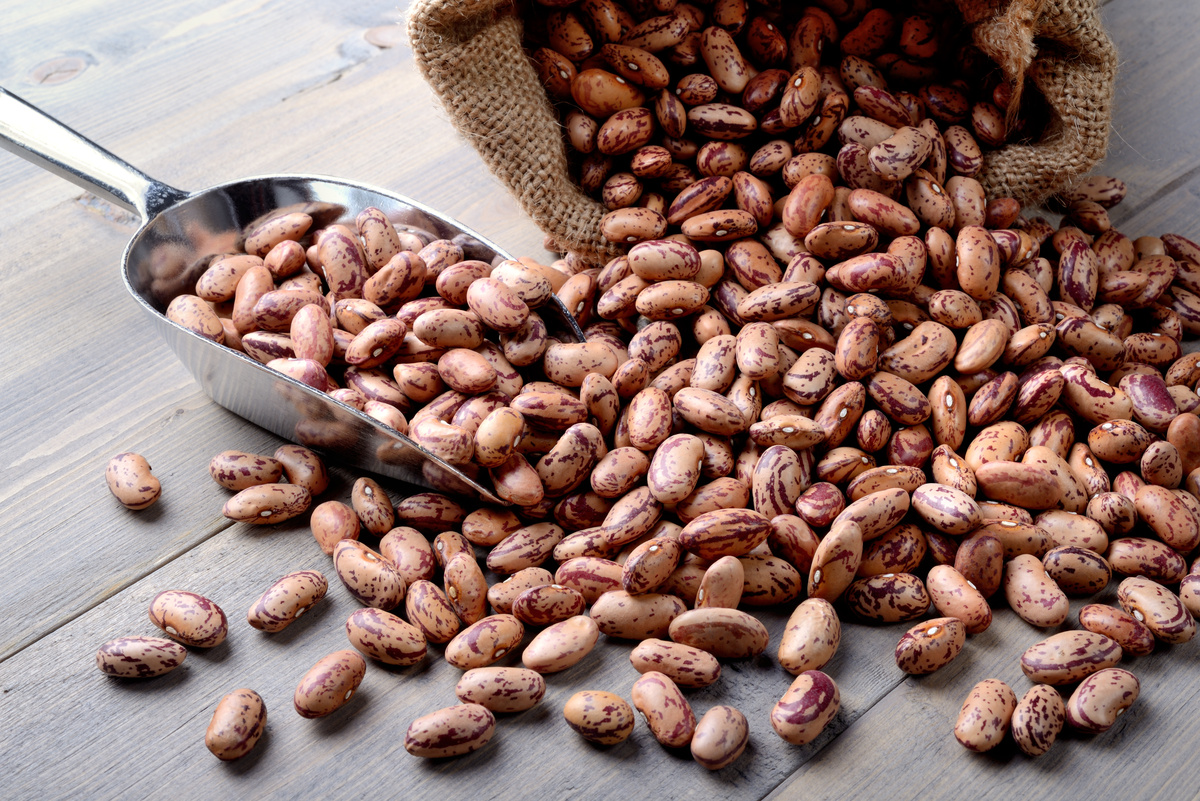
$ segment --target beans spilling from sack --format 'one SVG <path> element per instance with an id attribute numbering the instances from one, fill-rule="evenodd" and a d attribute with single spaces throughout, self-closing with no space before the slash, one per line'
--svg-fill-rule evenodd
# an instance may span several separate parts
<path id="1" fill-rule="evenodd" d="M 701 763 L 720 768 L 737 753 L 709 754 L 703 742 L 745 742 L 740 711 L 718 706 L 700 729 L 680 689 L 716 682 L 722 660 L 758 657 L 770 647 L 766 629 L 746 608 L 791 603 L 803 595 L 776 650 L 781 666 L 799 677 L 772 714 L 772 725 L 787 742 L 809 743 L 837 713 L 837 685 L 822 671 L 841 642 L 839 615 L 874 623 L 915 623 L 895 650 L 897 667 L 912 674 L 932 673 L 958 656 L 970 635 L 988 628 L 1000 589 L 1016 613 L 1038 628 L 1065 622 L 1069 595 L 1095 595 L 1120 573 L 1122 609 L 1092 604 L 1070 642 L 1035 645 L 1021 664 L 1037 683 L 1027 703 L 1045 702 L 1052 685 L 1082 681 L 1131 655 L 1190 638 L 1200 606 L 1200 570 L 1185 561 L 1200 541 L 1200 418 L 1194 414 L 1200 359 L 1179 354 L 1179 314 L 1102 304 L 1091 311 L 1048 296 L 1029 272 L 1040 256 L 1003 274 L 1028 274 L 1050 316 L 1034 324 L 1011 299 L 1012 321 L 956 289 L 959 305 L 890 300 L 865 292 L 841 298 L 833 325 L 819 320 L 830 291 L 804 281 L 802 310 L 736 325 L 713 307 L 692 315 L 693 326 L 642 316 L 635 336 L 610 322 L 589 320 L 605 297 L 572 296 L 568 262 L 476 264 L 455 296 L 416 297 L 370 315 L 398 330 L 415 303 L 414 329 L 435 333 L 387 342 L 411 350 L 369 375 L 402 403 L 379 401 L 401 428 L 405 410 L 456 436 L 460 449 L 439 451 L 461 465 L 519 464 L 520 483 L 492 473 L 515 506 L 470 508 L 438 492 L 392 501 L 383 487 L 367 477 L 355 482 L 350 503 L 328 500 L 311 510 L 311 530 L 344 584 L 365 607 L 346 623 L 353 647 L 393 665 L 425 659 L 425 642 L 447 643 L 446 658 L 461 669 L 517 672 L 465 676 L 460 696 L 474 699 L 470 678 L 536 705 L 545 682 L 493 663 L 523 645 L 526 626 L 541 630 L 521 655 L 532 674 L 562 671 L 587 657 L 601 634 L 643 641 L 630 660 L 647 675 L 632 699 L 665 742 L 712 729 L 698 748 Z M 540 356 L 467 386 L 442 327 L 425 324 L 453 312 L 455 325 L 484 333 L 483 343 L 454 339 L 459 351 L 503 360 L 513 345 L 470 306 L 471 287 L 518 291 L 541 279 L 589 324 L 584 345 L 546 338 L 532 347 Z M 272 523 L 302 514 L 327 483 L 320 461 L 302 447 L 285 446 L 273 457 L 230 451 L 214 456 L 209 472 L 234 494 L 225 513 L 243 522 Z M 971 694 L 955 734 L 976 751 L 999 742 L 995 719 L 1047 726 L 1070 715 L 1022 717 L 1013 692 L 986 685 Z M 470 710 L 439 713 L 416 728 L 412 752 L 437 757 L 483 746 L 495 722 Z M 99 661 L 128 675 L 155 675 L 183 661 L 170 641 L 130 637 L 105 646 Z M 278 580 L 295 609 L 272 609 L 269 589 L 249 613 L 253 627 L 277 631 L 324 596 L 324 576 L 302 570 Z M 1178 236 L 1130 241 L 1111 229 L 1097 237 L 1064 227 L 1081 255 L 1113 241 L 1160 252 L 1142 256 L 1186 274 L 1200 248 Z M 595 692 L 585 691 L 564 709 L 570 726 L 599 743 L 628 735 L 632 712 L 593 726 Z M 721 265 L 722 254 L 671 239 L 639 243 L 622 261 L 644 267 L 678 258 Z M 330 295 L 292 310 L 287 334 L 272 332 L 285 353 L 317 320 L 333 329 L 341 300 Z M 346 686 L 324 699 L 322 688 L 300 685 L 297 699 L 317 699 L 301 715 L 330 714 L 350 697 L 366 672 L 349 650 L 329 657 L 347 663 Z M 358 371 L 332 352 L 320 365 L 329 392 L 366 409 L 371 401 L 350 379 Z M 1132 675 L 1120 670 L 1113 686 L 1073 719 L 1115 718 L 1129 703 Z M 477 723 L 451 753 L 421 746 L 472 713 Z M 450 243 L 434 242 L 393 255 L 387 263 L 421 264 Z M 1013 735 L 1031 753 L 1048 746 L 1057 730 L 1019 733 Z M 582 370 L 553 355 L 556 348 L 596 354 Z M 197 302 L 229 331 L 222 303 Z M 306 357 L 260 355 L 277 368 Z M 216 607 L 198 595 L 178 593 L 188 604 Z M 1021 349 L 1012 341 L 1025 327 L 1034 329 Z M 220 753 L 242 754 L 241 740 Z M 417 441 L 437 452 L 441 440 Z"/>
<path id="2" fill-rule="evenodd" d="M 361 478 L 349 504 L 331 499 L 312 509 L 311 530 L 348 590 L 365 606 L 346 624 L 353 650 L 330 655 L 350 682 L 328 698 L 302 682 L 295 700 L 300 715 L 329 714 L 364 677 L 359 656 L 423 660 L 425 642 L 446 643 L 446 659 L 466 672 L 456 691 L 465 704 L 414 721 L 405 746 L 421 757 L 464 753 L 486 745 L 504 701 L 481 688 L 500 687 L 524 709 L 542 699 L 541 676 L 587 659 L 600 635 L 641 641 L 629 658 L 641 676 L 631 687 L 582 690 L 566 704 L 566 722 L 588 740 L 617 743 L 634 730 L 629 698 L 664 745 L 691 745 L 698 762 L 715 770 L 737 759 L 746 743 L 746 718 L 733 707 L 715 706 L 697 722 L 684 689 L 716 682 L 722 662 L 773 653 L 795 679 L 771 712 L 772 728 L 788 743 L 811 743 L 839 711 L 838 685 L 823 670 L 841 642 L 841 619 L 908 626 L 893 655 L 899 670 L 919 676 L 942 668 L 991 623 L 1000 598 L 1036 630 L 1066 623 L 1070 596 L 1095 596 L 1120 575 L 1119 608 L 1092 603 L 1080 612 L 1079 628 L 1033 643 L 1020 662 L 1033 687 L 1021 699 L 1001 681 L 985 680 L 968 697 L 954 733 L 967 748 L 984 751 L 1011 736 L 1029 755 L 1046 751 L 1064 724 L 1101 732 L 1137 699 L 1138 679 L 1118 662 L 1193 637 L 1200 606 L 1200 537 L 1200 354 L 1182 354 L 1183 337 L 1200 333 L 1200 246 L 1177 234 L 1131 238 L 1113 227 L 1107 211 L 1126 194 L 1119 179 L 1090 177 L 1062 198 L 1066 214 L 1058 228 L 1004 198 L 986 198 L 978 181 L 983 149 L 1026 134 L 1030 122 L 1006 123 L 1008 88 L 962 50 L 949 55 L 936 18 L 830 2 L 807 8 L 787 26 L 772 11 L 722 0 L 706 6 L 580 0 L 527 27 L 549 91 L 578 105 L 564 118 L 569 139 L 584 154 L 581 184 L 612 206 L 604 230 L 630 250 L 602 266 L 567 255 L 547 266 L 527 258 L 489 263 L 366 208 L 353 223 L 320 228 L 295 209 L 248 230 L 245 252 L 214 260 L 192 294 L 172 302 L 171 318 L 365 411 L 471 476 L 487 477 L 510 507 L 468 505 L 435 491 L 392 502 L 383 486 Z M 213 476 L 253 473 L 269 480 L 241 487 L 225 510 L 235 520 L 270 523 L 306 512 L 314 495 L 250 453 L 214 459 Z M 537 310 L 554 294 L 586 330 L 583 344 L 552 333 Z M 753 608 L 797 604 L 775 648 Z M 147 676 L 183 658 L 155 643 Z M 525 644 L 522 669 L 493 666 Z M 443 748 L 446 730 L 466 732 Z"/>

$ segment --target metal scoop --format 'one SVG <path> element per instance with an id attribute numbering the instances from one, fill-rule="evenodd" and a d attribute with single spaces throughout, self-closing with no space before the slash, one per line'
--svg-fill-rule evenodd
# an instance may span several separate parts
<path id="1" fill-rule="evenodd" d="M 314 228 L 346 220 L 353 227 L 355 214 L 370 205 L 382 210 L 394 224 L 460 244 L 468 258 L 486 261 L 511 258 L 488 240 L 440 213 L 403 196 L 361 184 L 313 175 L 267 175 L 226 183 L 193 194 L 160 183 L 13 94 L 0 87 L 0 146 L 141 217 L 142 224 L 124 250 L 122 275 L 125 286 L 205 392 L 218 404 L 279 436 L 326 453 L 345 463 L 439 491 L 478 496 L 488 502 L 503 503 L 491 487 L 426 451 L 404 435 L 352 407 L 167 319 L 163 311 L 175 295 L 192 292 L 211 255 L 233 251 L 248 224 L 278 209 L 293 207 L 313 216 Z M 544 308 L 577 342 L 585 339 L 581 329 L 556 296 Z"/>

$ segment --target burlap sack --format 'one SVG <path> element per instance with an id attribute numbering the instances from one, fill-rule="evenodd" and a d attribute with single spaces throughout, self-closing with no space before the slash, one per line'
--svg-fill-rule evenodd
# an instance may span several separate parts
<path id="1" fill-rule="evenodd" d="M 417 66 L 445 108 L 454 125 L 480 153 L 485 163 L 512 191 L 526 212 L 562 249 L 574 251 L 590 261 L 602 263 L 623 251 L 600 237 L 598 224 L 606 209 L 583 193 L 570 178 L 560 123 L 522 47 L 522 25 L 512 0 L 414 0 L 408 12 L 408 30 Z M 988 154 L 981 179 L 990 196 L 1011 196 L 1028 205 L 1036 204 L 1088 171 L 1105 155 L 1111 114 L 1116 66 L 1116 50 L 1100 24 L 1096 0 L 956 0 L 979 48 L 999 65 L 1017 88 L 1027 75 L 1045 97 L 1051 118 L 1041 141 L 1030 145 L 1012 145 Z"/>
<path id="2" fill-rule="evenodd" d="M 564 250 L 573 250 L 590 261 L 603 263 L 622 251 L 599 236 L 599 224 L 607 209 L 583 193 L 569 176 L 566 148 L 557 115 L 522 47 L 522 26 L 510 0 L 415 0 L 408 11 L 408 28 L 416 63 L 458 129 L 479 152 L 488 168 L 509 187 L 534 222 Z"/>
<path id="3" fill-rule="evenodd" d="M 1027 75 L 1047 101 L 1052 115 L 1041 139 L 1031 146 L 1014 144 L 987 154 L 982 182 L 989 196 L 1012 196 L 1026 205 L 1036 205 L 1089 171 L 1105 156 L 1111 119 L 1118 53 L 1100 22 L 1096 0 L 955 0 L 972 32 L 974 43 L 1002 68 L 1015 87 L 1022 87 Z"/>

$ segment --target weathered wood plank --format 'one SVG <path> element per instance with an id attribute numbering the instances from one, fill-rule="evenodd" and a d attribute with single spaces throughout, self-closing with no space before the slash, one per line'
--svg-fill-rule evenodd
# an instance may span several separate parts
<path id="1" fill-rule="evenodd" d="M 327 652 L 348 647 L 343 623 L 356 606 L 302 523 L 265 531 L 235 524 L 0 664 L 0 760 L 8 794 L 18 797 L 147 796 L 161 786 L 165 770 L 180 787 L 204 787 L 207 794 L 242 797 L 294 796 L 320 786 L 322 793 L 379 793 L 408 797 L 429 793 L 448 798 L 503 797 L 522 793 L 549 798 L 694 797 L 734 791 L 745 797 L 763 796 L 894 686 L 899 672 L 876 657 L 893 647 L 899 631 L 848 625 L 843 647 L 828 669 L 844 678 L 843 713 L 817 744 L 798 749 L 785 743 L 769 728 L 768 711 L 792 680 L 776 663 L 773 647 L 759 660 L 726 663 L 718 684 L 688 694 L 698 715 L 717 703 L 734 704 L 750 718 L 751 744 L 744 756 L 730 768 L 712 774 L 694 763 L 686 749 L 662 749 L 640 723 L 630 741 L 612 748 L 593 748 L 570 730 L 560 716 L 566 698 L 579 689 L 606 689 L 627 697 L 637 675 L 627 660 L 632 644 L 604 639 L 586 660 L 567 672 L 547 676 L 547 698 L 529 713 L 501 716 L 495 741 L 482 751 L 457 760 L 423 762 L 402 751 L 403 734 L 411 719 L 455 702 L 452 687 L 462 673 L 441 659 L 442 646 L 431 646 L 427 662 L 404 670 L 371 665 L 358 697 L 348 707 L 324 720 L 303 720 L 289 707 L 296 682 L 308 667 Z M 156 633 L 145 613 L 155 593 L 170 588 L 197 591 L 219 603 L 231 619 L 228 642 L 212 650 L 192 649 L 182 668 L 150 681 L 114 680 L 100 674 L 93 665 L 94 649 L 113 636 Z M 203 749 L 203 731 L 220 696 L 243 685 L 255 688 L 270 709 L 267 739 L 253 755 L 234 765 L 221 764 Z M 296 624 L 276 636 L 253 631 L 244 620 L 245 609 L 273 579 L 291 570 L 316 567 L 331 579 L 330 595 Z M 787 616 L 781 611 L 762 615 L 776 644 Z M 64 738 L 64 720 L 70 720 L 71 737 Z M 516 654 L 500 663 L 520 665 Z M 34 757 L 53 752 L 54 761 Z"/>
<path id="2" fill-rule="evenodd" d="M 242 609 L 276 575 L 303 565 L 328 565 L 299 523 L 269 533 L 226 524 L 216 513 L 225 495 L 203 475 L 208 456 L 226 446 L 271 451 L 278 440 L 212 406 L 162 344 L 152 339 L 118 284 L 115 267 L 132 228 L 121 214 L 76 202 L 79 190 L 5 155 L 0 170 L 0 319 L 5 319 L 0 410 L 0 585 L 0 732 L 0 768 L 12 797 L 151 796 L 169 774 L 190 794 L 274 796 L 436 792 L 449 798 L 524 793 L 556 797 L 763 795 L 799 768 L 779 793 L 830 796 L 847 788 L 842 772 L 869 777 L 849 788 L 869 797 L 885 793 L 916 757 L 943 755 L 953 781 L 922 773 L 929 795 L 987 794 L 1017 771 L 1031 793 L 1055 786 L 1098 796 L 1116 771 L 1133 775 L 1167 730 L 1195 743 L 1196 693 L 1185 690 L 1178 713 L 1158 706 L 1171 690 L 1196 684 L 1186 645 L 1164 659 L 1139 660 L 1147 694 L 1115 733 L 1084 742 L 1072 739 L 1036 763 L 1008 754 L 997 760 L 963 755 L 945 732 L 977 669 L 1008 670 L 1025 642 L 1020 623 L 1000 621 L 943 677 L 904 683 L 887 658 L 901 630 L 848 626 L 842 652 L 828 668 L 843 686 L 843 713 L 817 745 L 789 748 L 770 731 L 765 715 L 790 679 L 769 659 L 729 666 L 717 687 L 690 695 L 699 713 L 716 703 L 734 703 L 752 720 L 750 752 L 726 771 L 708 775 L 683 754 L 660 749 L 642 725 L 629 743 L 610 750 L 587 747 L 559 719 L 563 701 L 582 686 L 627 693 L 635 675 L 626 660 L 629 644 L 605 643 L 588 662 L 551 679 L 547 700 L 530 714 L 504 717 L 493 745 L 468 759 L 429 763 L 410 758 L 399 745 L 410 718 L 451 702 L 456 671 L 435 657 L 426 667 L 390 671 L 372 666 L 360 700 L 327 721 L 304 721 L 287 708 L 296 679 L 320 655 L 346 645 L 340 625 L 354 605 L 338 585 L 321 611 L 283 635 L 263 636 L 241 623 Z M 363 30 L 395 20 L 395 4 L 371 1 L 335 9 L 316 2 L 125 3 L 120 14 L 85 3 L 39 4 L 22 0 L 0 10 L 0 83 L 35 101 L 157 177 L 187 188 L 272 171 L 321 172 L 376 183 L 444 209 L 516 253 L 539 255 L 541 236 L 447 123 L 402 47 L 379 51 L 362 41 Z M 1103 169 L 1130 181 L 1130 199 L 1114 215 L 1130 233 L 1195 232 L 1193 170 L 1196 164 L 1194 66 L 1186 56 L 1192 6 L 1113 1 L 1104 11 L 1124 57 L 1113 154 Z M 211 593 L 234 619 L 234 637 L 215 653 L 194 652 L 178 674 L 138 685 L 107 680 L 90 663 L 97 644 L 120 633 L 153 633 L 144 610 L 155 591 L 179 585 Z M 219 696 L 244 684 L 259 688 L 271 709 L 271 731 L 259 752 L 240 763 L 222 766 L 202 750 L 202 731 Z M 100 477 L 106 457 L 125 448 L 147 452 L 168 491 L 151 517 L 125 514 L 108 498 Z M 93 63 L 79 78 L 57 85 L 30 85 L 24 77 L 47 58 L 76 52 Z M 1164 798 L 1188 794 L 1186 763 L 1171 757 Z M 66 326 L 61 323 L 63 288 L 74 295 Z M 767 616 L 776 643 L 783 617 Z M 1164 86 L 1186 103 L 1163 103 Z"/>
<path id="3" fill-rule="evenodd" d="M 967 752 L 951 734 L 960 708 L 975 682 L 996 677 L 1008 683 L 1019 697 L 1033 685 L 1020 671 L 1019 656 L 1031 645 L 1060 629 L 1039 631 L 1003 609 L 988 632 L 971 638 L 959 659 L 931 676 L 908 678 L 767 797 L 771 799 L 794 798 L 817 786 L 823 798 L 882 798 L 902 782 L 901 797 L 940 798 L 960 797 L 967 787 L 973 798 L 1195 798 L 1198 792 L 1194 769 L 1194 744 L 1200 740 L 1200 671 L 1196 664 L 1197 642 L 1164 648 L 1147 657 L 1125 658 L 1119 666 L 1139 676 L 1141 696 L 1109 732 L 1092 736 L 1067 729 L 1048 753 L 1035 759 L 1023 755 L 1010 740 L 985 755 Z M 1115 605 L 1115 584 L 1094 600 Z M 1085 601 L 1076 601 L 1064 630 L 1077 627 L 1077 610 Z M 1065 701 L 1073 687 L 1062 688 Z"/>
<path id="4" fill-rule="evenodd" d="M 1142 3 L 1115 0 L 1102 8 L 1102 20 L 1116 45 L 1120 56 L 1113 125 L 1108 157 L 1095 171 L 1123 178 L 1129 186 L 1128 198 L 1112 212 L 1114 222 L 1129 235 L 1160 233 L 1158 215 L 1171 213 L 1155 202 L 1177 190 L 1200 185 L 1200 97 L 1195 86 L 1197 78 L 1192 39 L 1200 24 L 1200 5 L 1193 3 Z M 1194 213 L 1184 227 L 1198 236 Z M 1145 218 L 1141 212 L 1155 208 L 1155 217 Z"/>

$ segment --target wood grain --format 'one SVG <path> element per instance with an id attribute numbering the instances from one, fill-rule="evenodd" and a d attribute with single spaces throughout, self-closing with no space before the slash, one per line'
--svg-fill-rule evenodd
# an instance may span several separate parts
<path id="1" fill-rule="evenodd" d="M 1125 201 L 1113 210 L 1113 222 L 1131 236 L 1172 232 L 1172 225 L 1196 234 L 1195 217 L 1178 216 L 1170 203 L 1162 203 L 1174 192 L 1195 193 L 1200 183 L 1200 94 L 1197 90 L 1194 61 L 1189 54 L 1191 37 L 1200 25 L 1200 5 L 1193 3 L 1158 3 L 1150 5 L 1117 0 L 1102 7 L 1102 18 L 1120 54 L 1113 125 L 1108 156 L 1095 172 L 1122 177 L 1130 189 Z"/>
<path id="2" fill-rule="evenodd" d="M 606 641 L 582 665 L 549 678 L 547 698 L 531 712 L 503 717 L 490 747 L 463 759 L 425 762 L 402 751 L 403 730 L 414 717 L 450 703 L 457 674 L 433 647 L 428 663 L 403 670 L 371 665 L 361 695 L 327 720 L 305 721 L 288 708 L 295 682 L 318 657 L 347 645 L 341 623 L 355 607 L 301 520 L 265 531 L 229 522 L 218 514 L 227 493 L 207 479 L 207 459 L 226 447 L 270 453 L 280 440 L 211 404 L 146 323 L 119 283 L 119 261 L 136 219 L 5 153 L 0 159 L 0 488 L 0 765 L 5 798 L 132 797 L 158 795 L 169 777 L 183 797 L 387 796 L 601 798 L 916 796 L 932 798 L 1023 794 L 1066 797 L 1195 797 L 1188 756 L 1200 738 L 1200 677 L 1193 643 L 1126 664 L 1143 679 L 1143 696 L 1111 733 L 1095 737 L 1069 736 L 1039 761 L 1013 754 L 969 755 L 949 737 L 953 719 L 971 684 L 992 674 L 1024 688 L 1015 658 L 1041 634 L 1006 612 L 945 671 L 923 679 L 904 679 L 889 657 L 904 627 L 846 626 L 842 650 L 827 669 L 841 687 L 843 710 L 820 740 L 802 749 L 785 745 L 770 729 L 766 714 L 791 680 L 773 660 L 786 611 L 765 614 L 773 645 L 759 661 L 727 663 L 717 686 L 688 694 L 698 713 L 717 703 L 732 703 L 751 719 L 748 755 L 717 774 L 701 770 L 685 751 L 662 749 L 641 724 L 629 742 L 609 749 L 588 746 L 561 721 L 561 706 L 576 689 L 608 689 L 627 697 L 636 675 L 626 660 L 632 644 Z M 394 33 L 400 13 L 392 0 L 331 4 L 315 0 L 127 1 L 119 9 L 79 0 L 51 4 L 14 0 L 0 9 L 0 82 L 163 181 L 188 189 L 271 172 L 318 172 L 372 183 L 440 208 L 516 254 L 545 258 L 541 234 L 450 125 L 413 67 L 407 46 L 375 47 Z M 1126 179 L 1130 197 L 1112 215 L 1129 235 L 1175 231 L 1200 240 L 1195 211 L 1200 194 L 1200 81 L 1191 51 L 1200 5 L 1111 0 L 1102 12 L 1122 56 L 1112 148 L 1100 171 Z M 151 596 L 166 588 L 193 589 L 222 603 L 234 627 L 227 644 L 208 653 L 193 649 L 181 670 L 148 683 L 108 679 L 93 667 L 94 649 L 115 635 L 155 633 L 145 614 Z M 268 735 L 257 751 L 239 763 L 220 764 L 202 746 L 203 730 L 219 697 L 242 685 L 259 689 L 270 708 Z M 277 636 L 251 631 L 242 617 L 251 600 L 279 574 L 314 565 L 334 580 L 329 598 L 308 617 Z M 164 485 L 163 500 L 145 513 L 127 513 L 108 495 L 101 476 L 108 457 L 126 449 L 145 454 Z M 326 497 L 346 500 L 352 475 L 342 472 Z"/>
<path id="3" fill-rule="evenodd" d="M 970 786 L 974 798 L 1046 797 L 1193 798 L 1197 796 L 1192 745 L 1200 740 L 1200 693 L 1194 656 L 1196 643 L 1164 648 L 1147 657 L 1125 657 L 1119 666 L 1134 673 L 1142 683 L 1139 698 L 1106 734 L 1090 735 L 1067 728 L 1048 752 L 1037 759 L 1023 755 L 1009 739 L 985 754 L 967 752 L 951 733 L 960 708 L 974 684 L 986 678 L 998 678 L 1010 685 L 1019 699 L 1033 684 L 1021 672 L 1018 659 L 1025 649 L 1055 632 L 1078 627 L 1078 609 L 1085 601 L 1074 601 L 1068 623 L 1057 629 L 1039 630 L 1019 620 L 1008 609 L 998 613 L 996 623 L 982 636 L 971 637 L 960 659 L 931 676 L 908 678 L 773 792 L 768 799 L 794 798 L 808 787 L 819 786 L 828 797 L 875 797 L 881 787 L 902 777 L 905 797 L 947 798 Z M 1115 605 L 1115 588 L 1091 600 Z M 1065 702 L 1074 687 L 1060 687 Z M 1178 748 L 1162 747 L 1167 741 L 1182 745 Z"/>
<path id="4" fill-rule="evenodd" d="M 131 586 L 0 664 L 0 751 L 8 785 L 18 796 L 40 790 L 52 795 L 147 795 L 161 782 L 163 765 L 171 764 L 172 781 L 219 796 L 302 795 L 309 788 L 411 796 L 461 797 L 464 778 L 492 798 L 535 791 L 539 798 L 620 798 L 632 791 L 665 798 L 731 792 L 757 797 L 764 795 L 889 692 L 903 675 L 878 654 L 890 654 L 900 631 L 847 624 L 843 645 L 828 670 L 843 682 L 842 712 L 815 744 L 797 748 L 784 743 L 769 727 L 769 711 L 792 680 L 774 660 L 775 645 L 760 659 L 726 662 L 717 684 L 687 694 L 698 716 L 716 703 L 733 704 L 749 717 L 752 741 L 747 755 L 725 771 L 711 773 L 694 764 L 687 749 L 663 749 L 640 724 L 628 742 L 608 749 L 591 746 L 569 729 L 560 715 L 568 696 L 581 689 L 603 689 L 628 697 L 637 674 L 627 660 L 634 643 L 605 639 L 584 661 L 567 671 L 547 676 L 548 691 L 542 703 L 527 713 L 500 716 L 495 740 L 485 749 L 458 760 L 422 761 L 402 751 L 403 733 L 413 718 L 455 703 L 452 687 L 462 673 L 441 659 L 442 646 L 431 645 L 426 662 L 406 669 L 371 665 L 358 695 L 340 712 L 321 720 L 302 720 L 290 706 L 296 683 L 307 668 L 326 653 L 348 647 L 343 622 L 357 606 L 302 523 L 292 523 L 266 531 L 238 523 L 199 544 Z M 98 645 L 117 636 L 157 634 L 146 614 L 151 598 L 164 589 L 184 589 L 204 595 L 223 607 L 231 623 L 227 642 L 211 650 L 191 649 L 183 666 L 158 680 L 123 680 L 106 677 L 93 666 Z M 203 731 L 219 698 L 237 687 L 253 687 L 269 707 L 266 741 L 249 757 L 233 765 L 221 764 L 203 749 Z M 244 611 L 275 578 L 294 569 L 321 569 L 332 583 L 327 598 L 287 630 L 271 636 L 249 628 Z M 777 609 L 761 615 L 777 644 L 787 615 Z M 70 719 L 73 735 L 65 741 L 61 722 Z M 49 750 L 61 756 L 54 762 L 35 758 Z M 500 664 L 521 666 L 516 652 Z"/>

